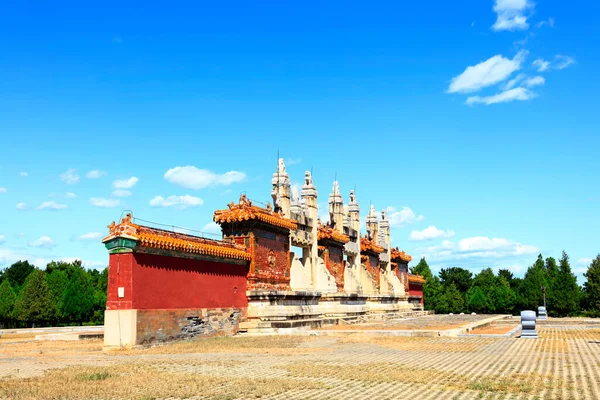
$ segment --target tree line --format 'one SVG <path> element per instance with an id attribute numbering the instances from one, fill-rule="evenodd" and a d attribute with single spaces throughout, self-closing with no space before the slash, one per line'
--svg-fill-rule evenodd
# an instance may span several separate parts
<path id="1" fill-rule="evenodd" d="M 44 270 L 38 269 L 27 261 L 17 261 L 0 273 L 0 324 L 2 328 L 13 328 L 39 326 L 54 326 L 80 324 L 92 325 L 103 324 L 108 282 L 108 267 L 101 271 L 93 269 L 86 270 L 82 265 L 81 261 L 77 260 L 71 263 L 51 261 Z"/>
<path id="2" fill-rule="evenodd" d="M 545 293 L 548 315 L 556 317 L 579 316 L 600 317 L 600 254 L 593 260 L 584 274 L 586 281 L 581 288 L 572 272 L 568 255 L 563 251 L 561 258 L 557 261 L 551 257 L 544 259 L 542 255 L 538 255 L 537 259 L 527 270 L 523 278 L 517 278 L 508 269 L 500 269 L 496 275 L 491 268 L 484 269 L 475 275 L 463 268 L 455 267 L 441 269 L 438 276 L 434 275 L 423 257 L 416 266 L 411 267 L 411 273 L 417 273 L 426 279 L 423 286 L 424 306 L 426 310 L 433 310 L 437 313 L 456 313 L 465 312 L 510 314 L 519 315 L 522 310 L 537 310 L 539 306 L 543 306 Z"/>

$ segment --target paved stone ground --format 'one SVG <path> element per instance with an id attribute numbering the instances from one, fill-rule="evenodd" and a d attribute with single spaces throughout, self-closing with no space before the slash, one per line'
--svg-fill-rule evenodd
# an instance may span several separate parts
<path id="1" fill-rule="evenodd" d="M 400 337 L 364 338 L 358 333 L 313 338 L 300 344 L 298 352 L 254 351 L 190 354 L 145 354 L 141 352 L 124 355 L 105 354 L 92 348 L 100 343 L 81 344 L 81 351 L 65 343 L 65 355 L 60 357 L 60 351 L 48 357 L 26 356 L 0 348 L 0 377 L 12 376 L 12 379 L 38 375 L 51 368 L 59 368 L 69 365 L 108 365 L 125 362 L 158 362 L 167 371 L 227 377 L 279 378 L 323 382 L 326 388 L 287 392 L 271 398 L 283 400 L 308 399 L 468 399 L 600 399 L 600 328 L 585 326 L 540 327 L 540 339 L 460 337 L 408 338 Z M 381 378 L 408 369 L 417 371 L 392 380 Z M 519 382 L 529 386 L 522 390 L 510 390 Z M 304 368 L 306 373 L 298 372 L 297 366 Z M 497 382 L 504 382 L 509 388 L 505 388 Z M 361 372 L 348 376 L 354 370 Z"/>

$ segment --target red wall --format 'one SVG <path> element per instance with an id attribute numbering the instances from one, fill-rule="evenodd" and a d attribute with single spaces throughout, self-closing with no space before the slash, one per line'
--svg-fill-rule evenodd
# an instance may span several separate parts
<path id="1" fill-rule="evenodd" d="M 411 283 L 409 281 L 409 295 L 414 296 L 421 296 L 421 302 L 423 305 L 423 288 L 421 284 L 417 284 Z"/>
<path id="2" fill-rule="evenodd" d="M 125 253 L 123 254 L 114 254 L 110 255 L 109 260 L 108 289 L 106 310 L 121 309 L 132 309 L 132 267 L 133 253 Z M 119 299 L 118 296 L 118 287 L 124 287 L 124 297 Z"/>
<path id="3" fill-rule="evenodd" d="M 110 255 L 109 286 L 107 304 L 107 309 L 116 309 L 120 303 L 120 309 L 187 309 L 200 308 L 247 307 L 246 288 L 247 266 L 165 256 L 136 253 Z M 125 298 L 117 299 L 117 286 L 125 286 Z M 120 273 L 114 268 L 119 261 Z"/>
<path id="4" fill-rule="evenodd" d="M 289 289 L 290 274 L 289 245 L 289 240 L 288 236 L 258 230 L 254 230 L 254 259 L 257 281 L 269 284 L 277 284 L 282 285 Z M 272 268 L 269 261 L 270 251 L 274 257 L 274 265 Z"/>

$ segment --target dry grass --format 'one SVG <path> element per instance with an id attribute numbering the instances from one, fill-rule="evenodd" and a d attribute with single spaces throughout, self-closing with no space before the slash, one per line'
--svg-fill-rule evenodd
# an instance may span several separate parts
<path id="1" fill-rule="evenodd" d="M 535 346 L 535 350 L 547 353 L 567 353 L 569 350 L 569 342 L 565 339 L 553 339 L 539 338 L 536 342 Z"/>
<path id="2" fill-rule="evenodd" d="M 7 357 L 61 357 L 75 355 L 79 356 L 83 355 L 98 354 L 102 353 L 103 341 L 91 339 L 82 341 L 35 341 L 23 343 L 8 343 L 0 345 L 0 355 Z"/>
<path id="3" fill-rule="evenodd" d="M 476 328 L 472 330 L 469 334 L 505 334 L 514 329 L 518 325 L 510 325 L 506 324 L 500 325 L 492 325 L 485 326 L 480 328 Z"/>
<path id="4" fill-rule="evenodd" d="M 336 325 L 320 328 L 324 330 L 354 330 L 358 331 L 365 330 L 381 330 L 385 331 L 392 330 L 446 330 L 458 328 L 469 323 L 464 321 L 463 322 L 452 324 L 436 324 L 428 325 L 404 323 L 405 324 L 364 324 L 342 325 Z"/>
<path id="5" fill-rule="evenodd" d="M 187 398 L 200 395 L 215 399 L 256 398 L 271 396 L 290 391 L 325 388 L 324 384 L 303 380 L 281 379 L 261 379 L 216 377 L 192 373 L 177 373 L 166 371 L 149 363 L 131 363 L 107 367 L 71 367 L 51 371 L 42 377 L 22 379 L 0 378 L 0 398 L 8 398 L 18 400 L 39 399 L 43 400 L 92 398 L 99 399 L 113 399 L 117 398 L 138 399 L 171 398 Z"/>
<path id="6" fill-rule="evenodd" d="M 125 354 L 129 355 L 138 354 L 172 354 L 205 353 L 255 353 L 266 354 L 287 355 L 302 354 L 326 350 L 322 348 L 297 348 L 300 344 L 315 340 L 311 337 L 301 336 L 251 336 L 249 337 L 224 337 L 202 338 L 191 340 L 168 343 L 153 347 L 136 349 L 128 349 L 120 351 L 115 351 L 111 354 Z"/>
<path id="7" fill-rule="evenodd" d="M 5 333 L 0 336 L 0 344 L 9 342 L 18 341 L 33 340 L 35 336 L 35 333 Z"/>
<path id="8" fill-rule="evenodd" d="M 477 341 L 470 339 L 450 338 L 428 337 L 413 337 L 391 336 L 378 336 L 355 334 L 349 334 L 340 340 L 341 343 L 368 343 L 396 350 L 427 352 L 476 352 L 482 347 L 490 343 L 493 339 L 484 339 Z"/>
<path id="9" fill-rule="evenodd" d="M 577 339 L 596 340 L 600 340 L 600 328 L 584 329 L 572 328 L 574 329 L 556 328 L 547 328 L 542 325 L 539 329 L 539 333 L 538 334 L 540 338 L 563 339 Z"/>
<path id="10" fill-rule="evenodd" d="M 533 373 L 527 374 L 513 374 L 505 376 L 488 376 L 472 380 L 468 377 L 451 372 L 429 368 L 423 368 L 412 365 L 406 365 L 386 363 L 372 363 L 360 365 L 340 365 L 297 363 L 283 367 L 294 376 L 314 378 L 333 378 L 374 383 L 392 383 L 419 384 L 426 385 L 431 388 L 438 388 L 444 390 L 450 389 L 463 391 L 472 390 L 486 392 L 496 392 L 517 394 L 521 393 L 536 394 L 553 387 L 559 386 L 562 382 L 549 375 L 542 375 Z"/>

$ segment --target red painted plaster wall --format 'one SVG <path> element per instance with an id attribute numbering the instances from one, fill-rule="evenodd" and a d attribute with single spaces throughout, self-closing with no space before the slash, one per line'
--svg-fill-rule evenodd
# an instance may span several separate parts
<path id="1" fill-rule="evenodd" d="M 165 256 L 136 253 L 110 255 L 107 309 L 182 309 L 225 308 L 229 307 L 242 308 L 247 307 L 246 288 L 247 266 Z M 124 287 L 124 297 L 120 299 L 117 296 L 118 287 Z"/>
<path id="2" fill-rule="evenodd" d="M 161 309 L 247 307 L 246 288 L 247 266 L 156 255 L 152 255 L 136 253 L 133 260 L 133 309 Z"/>
<path id="3" fill-rule="evenodd" d="M 423 304 L 423 289 L 422 285 L 417 284 L 409 283 L 409 294 L 412 296 L 421 296 L 421 304 Z"/>
<path id="4" fill-rule="evenodd" d="M 289 245 L 289 240 L 287 236 L 263 231 L 255 230 L 254 247 L 254 253 L 255 273 L 258 288 L 262 288 L 262 285 L 268 285 L 272 284 L 283 285 L 280 289 L 289 288 L 290 274 Z"/>
<path id="5" fill-rule="evenodd" d="M 132 309 L 132 271 L 133 253 L 125 253 L 123 254 L 110 254 L 109 261 L 108 288 L 106 310 L 124 309 Z M 118 298 L 118 287 L 124 287 L 124 298 Z"/>

